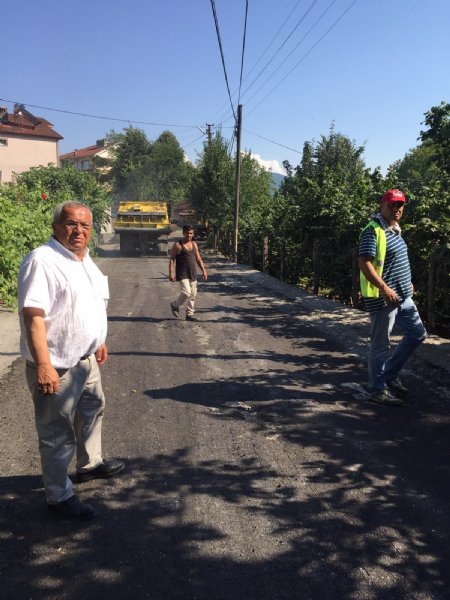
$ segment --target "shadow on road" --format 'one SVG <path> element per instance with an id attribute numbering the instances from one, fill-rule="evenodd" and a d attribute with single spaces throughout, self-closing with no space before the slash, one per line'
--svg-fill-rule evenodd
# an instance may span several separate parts
<path id="1" fill-rule="evenodd" d="M 395 444 L 390 461 L 376 470 L 361 457 L 359 467 L 349 471 L 342 462 L 329 460 L 327 466 L 315 463 L 274 486 L 273 479 L 276 474 L 264 468 L 256 457 L 225 464 L 212 460 L 193 464 L 186 448 L 151 458 L 129 461 L 120 485 L 115 481 L 95 481 L 77 489 L 81 497 L 91 499 L 100 512 L 98 520 L 83 524 L 56 520 L 43 509 L 39 479 L 35 477 L 7 477 L 2 479 L 2 597 L 18 599 L 121 599 L 125 598 L 178 599 L 241 599 L 260 600 L 314 598 L 358 598 L 361 580 L 378 571 L 380 578 L 371 580 L 371 598 L 420 598 L 422 590 L 433 590 L 433 599 L 444 598 L 448 582 L 448 541 L 444 535 L 404 515 L 403 504 L 428 501 L 409 485 L 395 479 Z M 271 518 L 273 543 L 261 553 L 257 538 L 247 540 L 248 555 L 241 558 L 233 555 L 233 540 L 217 527 L 212 510 L 210 527 L 183 519 L 187 497 L 195 502 L 196 495 L 235 505 L 244 500 L 248 520 Z M 324 492 L 318 497 L 308 493 L 308 486 L 318 480 L 319 470 Z M 296 496 L 293 480 L 302 478 L 307 489 L 302 499 Z M 342 481 L 342 487 L 327 490 L 326 481 Z M 399 536 L 410 541 L 408 552 L 398 543 Z M 364 498 L 358 497 L 357 492 L 362 486 L 369 491 Z M 377 535 L 383 527 L 382 543 Z M 205 523 L 205 515 L 198 516 Z"/>

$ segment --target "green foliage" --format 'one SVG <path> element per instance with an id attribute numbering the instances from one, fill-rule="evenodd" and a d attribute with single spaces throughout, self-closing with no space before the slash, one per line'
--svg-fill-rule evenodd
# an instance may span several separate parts
<path id="1" fill-rule="evenodd" d="M 431 159 L 446 176 L 450 178 L 450 103 L 442 102 L 439 106 L 433 107 L 425 114 L 425 119 L 424 124 L 429 128 L 420 132 L 422 142 L 430 141 L 433 149 L 433 153 Z"/>
<path id="2" fill-rule="evenodd" d="M 234 163 L 228 151 L 228 144 L 219 130 L 213 137 L 210 144 L 205 144 L 203 152 L 200 156 L 197 166 L 197 170 L 192 180 L 190 190 L 190 199 L 198 215 L 216 229 L 225 230 L 231 230 L 233 219 L 232 203 L 234 196 Z"/>
<path id="3" fill-rule="evenodd" d="M 0 185 L 0 302 L 10 306 L 14 305 L 16 298 L 16 282 L 19 265 L 25 255 L 34 248 L 47 241 L 51 234 L 54 208 L 60 203 L 69 200 L 77 200 L 89 206 L 93 212 L 95 232 L 99 232 L 108 219 L 109 198 L 107 193 L 89 174 L 70 168 L 61 169 L 50 165 L 46 167 L 37 167 L 19 174 L 14 182 Z"/>
<path id="4" fill-rule="evenodd" d="M 112 181 L 114 193 L 121 198 L 142 200 L 147 199 L 156 199 L 168 202 L 176 202 L 184 197 L 192 176 L 192 167 L 185 161 L 183 151 L 175 136 L 169 131 L 164 131 L 155 142 L 149 141 L 144 131 L 133 127 L 125 128 L 123 133 L 110 132 L 107 138 L 109 142 L 114 143 L 112 150 L 113 158 L 111 162 L 112 166 L 109 176 Z"/>
<path id="5" fill-rule="evenodd" d="M 428 290 L 430 274 L 430 265 L 433 261 L 433 257 L 439 256 L 435 304 L 434 308 L 441 322 L 450 322 L 450 281 L 448 264 L 450 253 L 449 245 L 450 235 L 450 104 L 442 102 L 439 106 L 431 108 L 425 115 L 424 123 L 429 128 L 421 133 L 422 144 L 412 150 L 401 160 L 394 164 L 400 182 L 410 201 L 405 209 L 404 234 L 409 244 L 409 252 L 420 308 L 424 311 L 428 309 Z"/>
<path id="6" fill-rule="evenodd" d="M 289 280 L 293 281 L 308 278 L 317 292 L 319 287 L 333 290 L 337 296 L 350 296 L 352 285 L 352 256 L 362 227 L 371 211 L 370 205 L 374 195 L 372 178 L 376 180 L 378 173 L 371 175 L 366 168 L 362 159 L 363 148 L 356 146 L 354 142 L 342 134 L 335 132 L 333 125 L 327 136 L 322 135 L 319 142 L 307 142 L 304 146 L 302 161 L 295 169 L 289 166 L 288 175 L 281 188 L 282 211 L 276 244 L 282 239 L 283 235 L 289 239 L 287 253 L 294 251 L 298 259 L 288 258 Z"/>
<path id="7" fill-rule="evenodd" d="M 198 215 L 216 230 L 220 230 L 224 239 L 231 241 L 234 227 L 234 213 L 236 169 L 235 160 L 229 153 L 229 145 L 220 132 L 216 132 L 211 142 L 205 145 L 197 167 L 197 171 L 192 181 L 190 197 Z M 271 175 L 253 159 L 249 153 L 241 153 L 239 230 L 240 242 L 239 246 L 241 259 L 246 255 L 246 242 L 250 234 L 260 239 L 269 233 L 272 227 L 272 214 L 273 208 Z"/>
<path id="8" fill-rule="evenodd" d="M 121 133 L 111 131 L 106 137 L 107 142 L 113 144 L 111 147 L 112 161 L 112 167 L 110 173 L 110 177 L 113 183 L 114 191 L 119 194 L 123 194 L 126 190 L 130 179 L 136 170 L 144 164 L 147 157 L 151 156 L 151 145 L 144 131 L 140 129 L 130 126 Z"/>

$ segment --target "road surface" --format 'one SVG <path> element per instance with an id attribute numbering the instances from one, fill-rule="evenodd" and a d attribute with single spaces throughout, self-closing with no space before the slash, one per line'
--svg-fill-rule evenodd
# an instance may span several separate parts
<path id="1" fill-rule="evenodd" d="M 46 513 L 33 416 L 20 358 L 2 380 L 0 492 L 1 528 L 0 578 L 4 600 L 121 600 L 125 599 L 178 600 L 393 599 L 436 600 L 450 597 L 449 502 L 450 460 L 449 383 L 446 372 L 415 359 L 406 374 L 412 395 L 401 409 L 370 405 L 364 393 L 365 371 L 356 340 L 336 334 L 335 321 L 313 320 L 310 304 L 263 287 L 260 279 L 217 257 L 206 260 L 209 282 L 200 283 L 197 305 L 198 324 L 175 319 L 168 308 L 178 289 L 167 279 L 168 261 L 165 257 L 124 258 L 107 251 L 97 262 L 110 279 L 109 334 L 110 359 L 102 369 L 107 406 L 103 432 L 105 456 L 126 459 L 126 471 L 115 479 L 76 485 L 76 494 L 95 505 L 100 517 L 88 523 L 65 522 Z"/>

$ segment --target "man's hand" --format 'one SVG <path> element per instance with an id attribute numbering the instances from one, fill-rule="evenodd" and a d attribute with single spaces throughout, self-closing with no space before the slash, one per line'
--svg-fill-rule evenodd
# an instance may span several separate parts
<path id="1" fill-rule="evenodd" d="M 172 272 L 170 275 L 169 273 L 169 280 L 172 282 L 176 281 L 175 280 L 175 276 Z"/>
<path id="2" fill-rule="evenodd" d="M 96 350 L 95 354 L 98 365 L 102 365 L 107 361 L 108 357 L 108 352 L 107 347 L 104 343 Z"/>
<path id="3" fill-rule="evenodd" d="M 393 305 L 398 304 L 399 300 L 399 299 L 395 291 L 390 288 L 386 285 L 384 285 L 380 290 L 380 292 L 387 304 L 389 304 Z"/>
<path id="4" fill-rule="evenodd" d="M 57 392 L 59 389 L 59 376 L 56 370 L 50 363 L 42 363 L 36 365 L 36 379 L 38 392 L 41 394 L 50 395 Z"/>
<path id="5" fill-rule="evenodd" d="M 205 282 L 206 281 L 208 277 L 206 272 L 205 270 L 202 274 L 202 278 Z"/>

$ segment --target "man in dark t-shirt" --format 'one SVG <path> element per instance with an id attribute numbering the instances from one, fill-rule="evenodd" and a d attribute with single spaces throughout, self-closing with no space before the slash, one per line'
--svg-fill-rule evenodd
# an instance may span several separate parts
<path id="1" fill-rule="evenodd" d="M 371 340 L 368 365 L 372 401 L 387 405 L 399 405 L 403 402 L 397 395 L 406 394 L 407 390 L 399 378 L 399 372 L 407 360 L 425 338 L 426 332 L 412 297 L 413 289 L 407 246 L 401 235 L 401 230 L 398 222 L 402 216 L 406 200 L 404 193 L 399 190 L 394 189 L 386 191 L 381 200 L 380 212 L 374 215 L 361 234 L 359 249 L 359 265 L 361 272 L 361 288 L 365 309 L 370 313 L 371 331 Z M 402 330 L 403 338 L 390 354 L 390 334 L 395 323 Z"/>
<path id="2" fill-rule="evenodd" d="M 170 281 L 178 281 L 180 288 L 180 293 L 178 297 L 175 301 L 170 303 L 170 308 L 173 315 L 178 318 L 180 314 L 179 308 L 187 301 L 186 318 L 187 321 L 199 321 L 194 312 L 194 305 L 197 293 L 197 264 L 202 272 L 202 279 L 207 281 L 207 273 L 202 260 L 200 256 L 197 244 L 193 241 L 194 231 L 192 226 L 188 225 L 183 225 L 183 239 L 176 241 L 171 250 L 169 264 L 169 277 Z"/>

